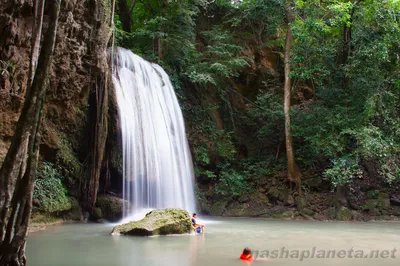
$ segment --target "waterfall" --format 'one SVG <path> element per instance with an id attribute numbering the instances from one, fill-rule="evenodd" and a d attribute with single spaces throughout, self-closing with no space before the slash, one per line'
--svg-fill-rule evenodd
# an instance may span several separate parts
<path id="1" fill-rule="evenodd" d="M 190 212 L 195 210 L 195 201 L 193 183 L 193 171 L 192 162 L 185 131 L 183 116 L 170 80 L 165 71 L 158 65 L 150 63 L 126 49 L 118 48 L 114 58 L 113 81 L 116 92 L 122 136 L 123 158 L 123 196 L 125 201 L 124 212 L 124 217 L 131 217 L 137 215 L 141 215 L 150 209 L 173 207 L 174 208 L 182 208 Z"/>

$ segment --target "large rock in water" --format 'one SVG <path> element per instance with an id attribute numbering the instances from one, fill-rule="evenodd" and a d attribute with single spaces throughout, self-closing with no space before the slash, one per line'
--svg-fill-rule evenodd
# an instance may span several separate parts
<path id="1" fill-rule="evenodd" d="M 131 222 L 117 226 L 112 230 L 112 234 L 136 235 L 137 236 L 165 235 L 172 234 L 186 234 L 190 233 L 192 229 L 192 225 L 190 217 L 188 212 L 182 209 L 165 208 L 167 209 L 160 209 L 149 212 L 142 220 L 135 222 Z"/>

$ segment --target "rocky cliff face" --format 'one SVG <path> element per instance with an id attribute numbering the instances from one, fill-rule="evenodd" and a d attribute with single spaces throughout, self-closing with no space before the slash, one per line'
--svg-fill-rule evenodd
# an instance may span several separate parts
<path id="1" fill-rule="evenodd" d="M 107 46 L 110 36 L 111 1 L 105 0 L 63 0 L 62 4 L 54 58 L 51 68 L 51 75 L 46 97 L 44 109 L 45 114 L 42 126 L 43 135 L 40 153 L 42 161 L 52 162 L 66 179 L 68 187 L 77 187 L 78 179 L 82 174 L 82 164 L 88 154 L 87 145 L 82 144 L 88 131 L 88 114 L 94 106 L 89 104 L 90 94 L 95 95 L 99 77 L 103 77 L 107 70 Z M 0 6 L 0 163 L 3 161 L 13 135 L 26 92 L 32 29 L 33 11 L 33 0 L 3 0 Z M 43 33 L 47 27 L 47 17 L 45 8 Z"/>

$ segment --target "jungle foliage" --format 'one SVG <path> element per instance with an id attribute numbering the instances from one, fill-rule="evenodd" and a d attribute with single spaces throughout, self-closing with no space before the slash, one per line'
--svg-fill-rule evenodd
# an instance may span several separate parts
<path id="1" fill-rule="evenodd" d="M 322 178 L 328 178 L 334 188 L 348 183 L 362 173 L 364 162 L 372 160 L 379 165 L 378 175 L 389 184 L 400 179 L 400 47 L 400 2 L 396 0 L 334 0 L 328 1 L 245 0 L 241 1 L 221 0 L 212 1 L 204 0 L 161 1 L 147 0 L 117 0 L 116 42 L 151 61 L 159 63 L 168 71 L 175 85 L 188 126 L 188 137 L 193 150 L 197 177 L 216 183 L 219 194 L 238 194 L 248 182 L 255 181 L 262 176 L 270 175 L 285 169 L 285 145 L 283 103 L 283 55 L 285 43 L 285 4 L 290 7 L 293 17 L 290 25 L 293 32 L 292 56 L 290 60 L 292 85 L 291 124 L 296 160 L 302 170 L 319 172 Z M 249 174 L 241 165 L 250 162 L 259 174 Z M 273 63 L 272 56 L 276 56 L 277 62 Z"/>
<path id="2" fill-rule="evenodd" d="M 37 209 L 40 211 L 52 213 L 71 209 L 71 203 L 69 199 L 67 194 L 67 190 L 62 183 L 63 178 L 58 172 L 55 168 L 53 164 L 49 163 L 43 163 L 38 167 L 37 174 L 33 195 L 33 198 L 38 201 Z"/>

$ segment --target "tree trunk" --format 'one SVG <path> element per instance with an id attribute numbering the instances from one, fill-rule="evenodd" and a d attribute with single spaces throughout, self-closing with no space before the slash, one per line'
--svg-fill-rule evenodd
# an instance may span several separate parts
<path id="1" fill-rule="evenodd" d="M 287 154 L 288 168 L 288 179 L 296 184 L 297 189 L 301 189 L 300 183 L 301 181 L 301 174 L 296 164 L 294 157 L 294 151 L 292 142 L 291 129 L 290 113 L 291 103 L 291 80 L 290 76 L 291 66 L 290 60 L 291 56 L 291 48 L 293 40 L 292 32 L 290 24 L 293 20 L 293 17 L 290 4 L 290 0 L 285 2 L 286 16 L 286 23 L 287 31 L 285 44 L 284 57 L 284 65 L 285 63 L 284 72 L 285 79 L 284 84 L 284 103 L 285 125 L 286 150 Z"/>
<path id="2" fill-rule="evenodd" d="M 32 26 L 32 39 L 31 56 L 29 68 L 28 81 L 28 87 L 31 86 L 36 68 L 39 54 L 40 42 L 42 33 L 43 17 L 45 0 L 37 0 L 35 1 L 34 10 L 34 18 L 35 20 Z"/>
<path id="3" fill-rule="evenodd" d="M 155 40 L 155 50 L 159 58 L 162 60 L 164 59 L 163 48 L 163 37 L 157 37 Z M 167 0 L 163 0 L 161 4 L 161 16 L 166 19 L 168 6 L 168 2 Z M 161 32 L 165 31 L 165 26 L 164 28 L 162 24 L 159 30 Z"/>
<path id="4" fill-rule="evenodd" d="M 91 125 L 90 140 L 89 146 L 90 154 L 86 168 L 86 178 L 81 186 L 81 195 L 80 202 L 83 209 L 86 213 L 93 213 L 97 197 L 99 187 L 101 170 L 104 158 L 104 153 L 108 131 L 107 115 L 108 113 L 108 97 L 109 93 L 108 88 L 110 81 L 110 75 L 108 69 L 108 63 L 105 56 L 102 56 L 101 53 L 107 50 L 107 44 L 111 37 L 113 26 L 113 16 L 115 1 L 112 1 L 112 12 L 109 27 L 102 27 L 100 33 L 97 38 L 96 45 L 93 49 L 97 51 L 99 55 L 97 64 L 98 68 L 93 73 L 94 77 L 92 79 L 96 81 L 95 87 L 91 96 L 91 101 L 94 108 L 89 111 L 91 111 L 89 121 L 93 121 Z M 96 10 L 102 10 L 99 2 L 98 5 Z"/>
<path id="5" fill-rule="evenodd" d="M 38 61 L 38 66 L 32 84 L 28 84 L 28 91 L 20 117 L 17 124 L 17 128 L 11 145 L 2 166 L 0 170 L 0 194 L 6 196 L 1 198 L 0 243 L 0 265 L 26 265 L 25 250 L 25 245 L 29 222 L 32 209 L 32 198 L 39 152 L 40 130 L 40 126 L 41 116 L 51 62 L 54 50 L 61 0 L 51 0 L 49 11 L 50 19 L 48 29 L 44 38 L 42 48 Z M 38 4 L 42 5 L 44 0 L 40 0 Z M 8 212 L 11 208 L 11 214 Z"/>
<path id="6" fill-rule="evenodd" d="M 122 22 L 122 29 L 126 32 L 131 33 L 132 31 L 132 12 L 134 7 L 136 3 L 136 0 L 134 0 L 130 8 L 129 9 L 127 1 L 123 0 L 121 0 L 116 3 L 118 3 L 119 15 Z"/>

